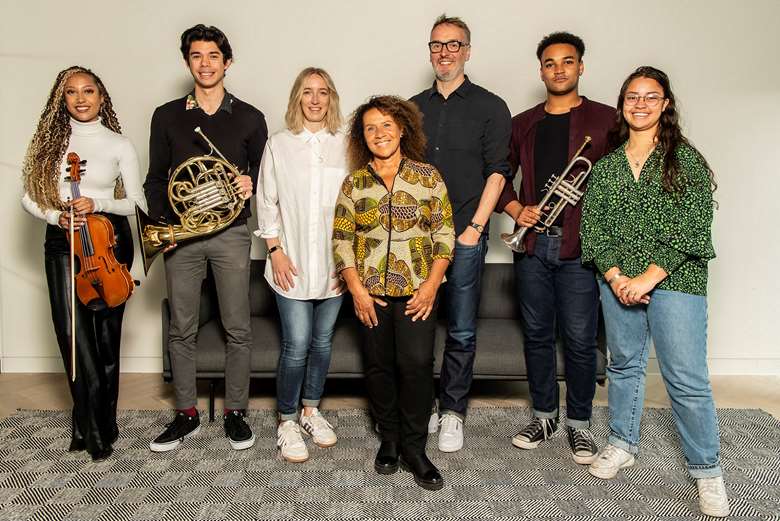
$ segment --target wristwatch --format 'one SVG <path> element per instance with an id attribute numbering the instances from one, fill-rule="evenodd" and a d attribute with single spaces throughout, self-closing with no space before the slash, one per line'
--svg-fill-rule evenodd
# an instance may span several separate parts
<path id="1" fill-rule="evenodd" d="M 267 256 L 269 256 L 274 252 L 278 250 L 282 250 L 282 249 L 281 245 L 275 245 L 267 250 Z"/>
<path id="2" fill-rule="evenodd" d="M 478 231 L 480 234 L 484 232 L 484 226 L 479 224 L 472 221 L 469 225 L 471 227 Z"/>

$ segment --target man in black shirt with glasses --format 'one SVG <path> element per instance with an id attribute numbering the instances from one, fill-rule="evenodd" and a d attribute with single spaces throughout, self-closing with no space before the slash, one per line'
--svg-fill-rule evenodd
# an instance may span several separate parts
<path id="1" fill-rule="evenodd" d="M 482 273 L 487 247 L 489 219 L 503 187 L 513 175 L 507 158 L 511 126 L 510 113 L 504 101 L 494 94 L 471 82 L 464 71 L 471 49 L 470 29 L 460 18 L 443 15 L 434 22 L 429 43 L 430 59 L 436 79 L 432 86 L 412 98 L 424 115 L 424 128 L 427 138 L 427 161 L 436 166 L 445 180 L 452 206 L 457 237 L 454 259 L 447 272 L 444 293 L 447 307 L 448 329 L 440 381 L 440 432 L 438 442 L 439 451 L 450 452 L 460 450 L 463 445 L 462 425 L 466 414 L 467 400 L 472 380 L 476 345 L 476 323 Z"/>

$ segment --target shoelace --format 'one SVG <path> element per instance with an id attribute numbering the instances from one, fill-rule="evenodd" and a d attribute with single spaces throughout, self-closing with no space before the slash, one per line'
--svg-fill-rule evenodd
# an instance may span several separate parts
<path id="1" fill-rule="evenodd" d="M 282 426 L 282 427 L 278 436 L 277 445 L 284 447 L 291 445 L 297 444 L 302 442 L 299 426 L 291 421 L 291 424 Z"/>
<path id="2" fill-rule="evenodd" d="M 598 459 L 601 460 L 606 460 L 611 461 L 619 459 L 621 457 L 619 448 L 609 444 L 600 452 Z"/>
<path id="3" fill-rule="evenodd" d="M 462 422 L 458 417 L 450 414 L 447 414 L 442 416 L 439 420 L 439 424 L 443 430 L 451 429 L 452 430 L 457 430 L 461 426 Z"/>
<path id="4" fill-rule="evenodd" d="M 552 436 L 553 432 L 552 421 L 548 420 L 549 419 L 534 418 L 532 422 L 524 429 L 519 434 L 526 437 L 529 439 L 534 439 L 541 431 L 545 440 Z"/>
<path id="5" fill-rule="evenodd" d="M 310 416 L 306 417 L 311 425 L 312 427 L 312 431 L 323 429 L 333 429 L 333 427 L 318 411 Z"/>
<path id="6" fill-rule="evenodd" d="M 595 443 L 592 433 L 586 429 L 573 429 L 573 437 L 574 451 L 577 452 L 581 450 L 589 452 L 593 450 Z"/>
<path id="7" fill-rule="evenodd" d="M 711 479 L 698 479 L 698 485 L 699 495 L 704 499 L 710 501 L 715 501 L 722 500 L 725 491 L 721 484 L 721 480 Z"/>

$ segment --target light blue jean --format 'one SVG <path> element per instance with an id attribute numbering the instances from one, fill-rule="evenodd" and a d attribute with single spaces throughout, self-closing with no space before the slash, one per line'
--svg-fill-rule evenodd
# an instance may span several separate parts
<path id="1" fill-rule="evenodd" d="M 706 358 L 707 346 L 707 297 L 659 289 L 653 290 L 649 305 L 624 306 L 617 299 L 606 282 L 599 276 L 599 285 L 610 360 L 608 368 L 610 427 L 609 443 L 633 454 L 638 453 L 645 386 L 645 378 L 651 339 L 654 345 L 661 374 L 672 405 L 672 411 L 690 474 L 694 479 L 721 476 L 719 432 L 716 413 L 710 385 Z"/>
<path id="2" fill-rule="evenodd" d="M 320 300 L 296 300 L 275 293 L 280 317 L 282 339 L 277 374 L 277 409 L 282 421 L 297 420 L 299 403 L 309 407 L 318 407 L 322 395 L 331 359 L 331 347 L 335 324 L 344 295 Z"/>

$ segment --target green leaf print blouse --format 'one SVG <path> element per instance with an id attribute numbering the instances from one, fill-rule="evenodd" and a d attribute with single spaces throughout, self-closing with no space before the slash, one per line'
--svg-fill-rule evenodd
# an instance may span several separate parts
<path id="1" fill-rule="evenodd" d="M 665 192 L 662 185 L 662 154 L 657 146 L 643 166 L 638 182 L 634 179 L 625 151 L 626 143 L 596 163 L 590 176 L 584 202 L 581 227 L 582 259 L 584 263 L 593 262 L 601 274 L 616 266 L 628 276 L 634 277 L 643 273 L 652 262 L 664 269 L 669 275 L 656 288 L 706 296 L 707 276 L 707 262 L 715 256 L 711 238 L 711 226 L 713 215 L 713 203 L 709 172 L 698 152 L 689 145 L 681 144 L 676 152 L 681 174 L 681 191 L 674 193 Z"/>

